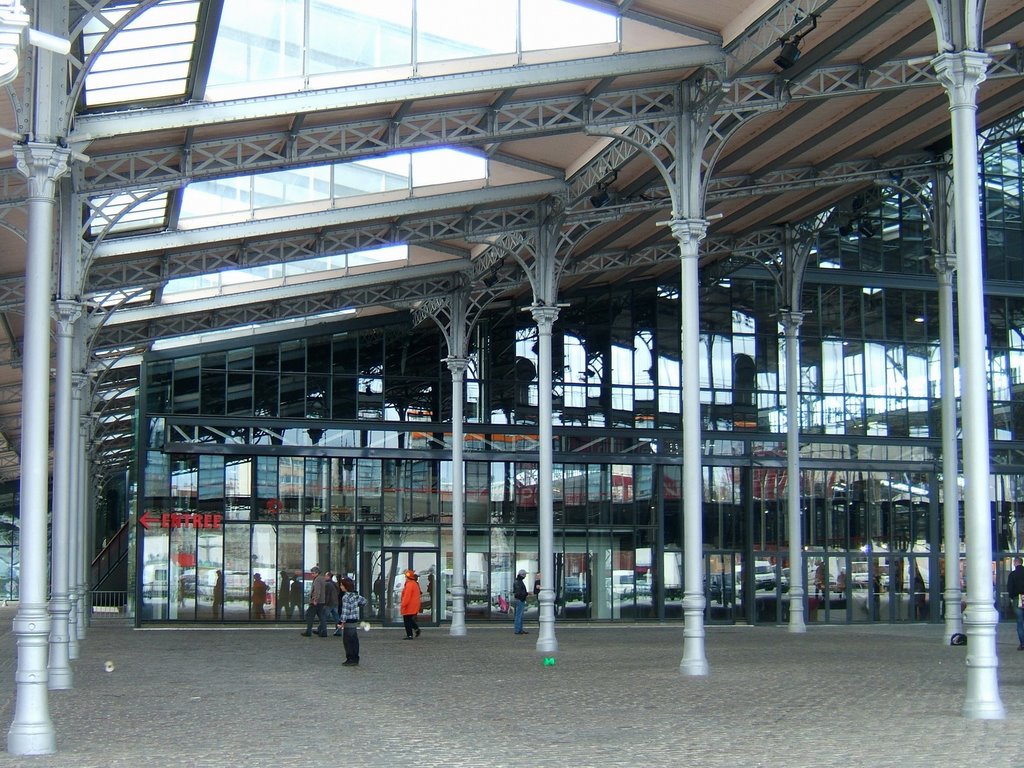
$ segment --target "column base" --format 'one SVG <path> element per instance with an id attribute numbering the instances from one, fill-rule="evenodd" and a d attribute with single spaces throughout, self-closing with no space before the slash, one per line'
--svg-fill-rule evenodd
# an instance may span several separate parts
<path id="1" fill-rule="evenodd" d="M 52 754 L 56 752 L 56 746 L 55 733 L 52 722 L 48 721 L 44 723 L 35 723 L 25 724 L 13 723 L 8 733 L 7 750 L 9 754 L 22 756 Z"/>
<path id="2" fill-rule="evenodd" d="M 60 669 L 50 669 L 48 672 L 48 679 L 47 683 L 50 690 L 67 690 L 73 688 L 73 671 L 69 668 L 64 668 Z"/>
<path id="3" fill-rule="evenodd" d="M 965 717 L 972 719 L 979 719 L 994 720 L 1005 719 L 1006 715 L 1005 709 L 999 701 L 980 701 L 976 702 L 965 702 L 962 712 Z"/>
<path id="4" fill-rule="evenodd" d="M 705 677 L 710 675 L 709 663 L 705 660 L 688 660 L 684 658 L 680 663 L 679 670 L 680 674 L 685 676 L 700 677 Z"/>

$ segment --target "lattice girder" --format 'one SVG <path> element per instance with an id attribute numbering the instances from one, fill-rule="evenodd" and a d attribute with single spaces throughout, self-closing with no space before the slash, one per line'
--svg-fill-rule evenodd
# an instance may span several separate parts
<path id="1" fill-rule="evenodd" d="M 177 149 L 165 148 L 94 156 L 88 165 L 73 168 L 76 191 L 86 195 L 141 186 L 179 187 L 190 181 L 354 159 L 402 149 L 413 149 L 443 144 L 480 146 L 498 141 L 604 128 L 680 114 L 676 83 L 601 93 L 596 96 L 562 96 L 507 103 L 495 110 L 489 104 L 389 119 L 363 120 L 302 128 L 293 134 L 279 132 L 204 140 Z M 787 82 L 774 73 L 736 77 L 722 83 L 723 95 L 717 110 L 720 114 L 756 106 L 763 109 L 775 108 L 791 101 L 864 94 L 917 87 L 939 87 L 928 61 L 903 59 L 868 68 L 856 63 L 822 67 Z M 987 80 L 1021 76 L 1022 69 L 1020 49 L 993 53 Z M 0 175 L 0 195 L 25 189 L 24 183 Z M 20 195 L 3 200 L 25 199 Z"/>

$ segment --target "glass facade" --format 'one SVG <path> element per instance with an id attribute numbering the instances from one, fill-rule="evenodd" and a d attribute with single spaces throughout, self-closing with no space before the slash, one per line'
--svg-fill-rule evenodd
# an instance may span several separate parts
<path id="1" fill-rule="evenodd" d="M 804 567 L 810 622 L 940 621 L 944 586 L 937 280 L 929 262 L 931 235 L 919 202 L 894 188 L 880 188 L 849 201 L 821 235 L 803 284 L 798 415 L 785 410 L 785 346 L 774 282 L 767 271 L 745 269 L 702 289 L 700 346 L 699 371 L 703 443 L 703 543 L 708 622 L 778 622 L 788 618 L 790 568 Z M 144 364 L 138 514 L 149 523 L 137 545 L 137 612 L 141 621 L 298 621 L 313 564 L 355 578 L 371 620 L 397 621 L 393 606 L 406 566 L 424 572 L 424 621 L 444 622 L 451 613 L 451 385 L 441 333 L 398 316 L 388 326 L 353 320 L 314 335 L 286 334 L 242 346 L 151 354 Z M 680 444 L 680 315 L 678 274 L 658 280 L 566 294 L 553 334 L 554 503 L 556 612 L 562 619 L 623 620 L 681 618 L 683 536 Z M 515 571 L 538 575 L 538 331 L 525 312 L 493 312 L 476 325 L 466 377 L 465 487 L 467 620 L 512 621 L 507 610 Z M 1024 531 L 1024 422 L 1019 394 L 1024 366 L 1024 292 L 1021 285 L 1020 159 L 1000 146 L 985 160 L 983 181 L 990 284 L 987 293 L 993 472 L 991 482 L 998 586 Z M 786 499 L 800 493 L 805 551 L 796 561 L 787 550 Z M 791 417 L 800 419 L 801 477 L 794 483 L 786 471 L 785 433 Z"/>
<path id="2" fill-rule="evenodd" d="M 0 600 L 19 600 L 20 564 L 20 530 L 18 522 L 19 506 L 20 502 L 17 482 L 5 482 L 0 485 Z"/>

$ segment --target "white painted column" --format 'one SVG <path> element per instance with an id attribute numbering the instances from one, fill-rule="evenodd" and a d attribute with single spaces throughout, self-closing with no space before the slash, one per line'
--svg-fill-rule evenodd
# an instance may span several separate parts
<path id="1" fill-rule="evenodd" d="M 541 588 L 539 596 L 539 632 L 535 650 L 551 654 L 559 649 L 555 633 L 554 594 L 553 477 L 552 376 L 552 327 L 560 311 L 557 306 L 535 304 L 529 308 L 538 327 L 538 411 L 539 471 L 538 485 L 539 499 L 538 515 L 539 521 L 539 558 L 541 573 Z"/>
<path id="2" fill-rule="evenodd" d="M 800 377 L 799 332 L 804 315 L 801 311 L 784 310 L 779 313 L 786 340 L 786 356 L 787 470 L 787 523 L 789 543 L 789 632 L 794 633 L 806 633 L 804 603 L 806 569 L 803 556 L 801 513 L 801 495 L 799 441 L 800 406 L 799 399 Z"/>
<path id="3" fill-rule="evenodd" d="M 72 432 L 77 432 L 77 424 L 72 424 L 72 342 L 73 324 L 82 312 L 79 302 L 58 299 L 55 303 L 56 325 L 56 369 L 54 399 L 54 461 L 51 530 L 51 583 L 49 609 L 51 623 L 48 671 L 48 686 L 53 690 L 73 688 L 73 675 L 69 662 L 69 618 L 71 603 L 69 598 L 70 566 L 72 544 L 71 507 L 72 499 L 71 466 L 77 443 L 72 436 Z"/>
<path id="4" fill-rule="evenodd" d="M 78 575 L 79 579 L 78 622 L 78 640 L 85 640 L 90 620 L 92 603 L 91 586 L 91 556 L 93 536 L 90 531 L 90 526 L 95 527 L 95 488 L 92 482 L 91 462 L 89 444 L 93 430 L 92 417 L 84 414 L 87 404 L 84 394 L 79 403 L 80 410 L 79 451 L 78 495 L 80 510 L 78 517 Z"/>
<path id="5" fill-rule="evenodd" d="M 702 518 L 703 488 L 701 446 L 701 425 L 699 387 L 699 328 L 698 247 L 707 230 L 707 220 L 674 218 L 668 223 L 680 246 L 682 278 L 680 300 L 681 310 L 682 462 L 682 490 L 684 537 L 683 573 L 684 583 L 683 611 L 684 615 L 684 648 L 679 670 L 682 675 L 705 676 L 710 672 L 705 653 L 705 631 L 703 621 L 705 602 L 703 586 L 703 541 Z"/>
<path id="6" fill-rule="evenodd" d="M 942 443 L 944 556 L 945 582 L 943 593 L 945 621 L 944 645 L 955 634 L 963 632 L 961 605 L 960 566 L 959 489 L 958 485 L 959 463 L 956 432 L 957 428 L 955 381 L 955 367 L 952 269 L 937 269 L 940 343 L 940 394 Z"/>
<path id="7" fill-rule="evenodd" d="M 83 496 L 84 480 L 87 476 L 84 464 L 83 437 L 81 418 L 83 394 L 90 381 L 85 374 L 77 372 L 72 375 L 71 423 L 73 427 L 71 435 L 73 461 L 71 467 L 71 519 L 72 541 L 69 559 L 72 585 L 71 598 L 72 607 L 69 626 L 69 654 L 71 659 L 78 659 L 80 651 L 80 641 L 85 635 L 85 618 L 82 606 L 87 598 L 88 580 L 87 563 L 83 565 L 84 546 L 82 540 L 86 516 L 86 501 Z M 81 577 L 84 569 L 87 578 Z"/>
<path id="8" fill-rule="evenodd" d="M 47 517 L 49 474 L 50 308 L 56 180 L 67 171 L 70 151 L 57 145 L 32 142 L 15 146 L 18 169 L 28 178 L 28 231 L 26 263 L 23 383 L 22 422 L 20 529 L 20 604 L 13 626 L 17 641 L 16 701 L 14 718 L 8 734 L 8 753 L 15 755 L 51 754 L 56 750 L 55 731 L 48 709 L 48 683 L 47 662 L 50 619 L 47 610 Z"/>
<path id="9" fill-rule="evenodd" d="M 986 344 L 984 314 L 976 110 L 977 88 L 984 79 L 989 57 L 973 50 L 942 54 L 933 59 L 933 66 L 949 97 L 952 124 L 955 221 L 958 262 L 957 277 L 958 297 L 965 518 L 965 537 L 967 552 L 967 607 L 964 619 L 968 639 L 967 664 L 967 694 L 962 711 L 966 717 L 981 719 L 1003 719 L 1006 714 L 998 692 L 996 641 L 998 615 L 993 602 L 991 510 L 988 486 L 990 474 Z"/>
<path id="10" fill-rule="evenodd" d="M 464 358 L 449 357 L 445 360 L 451 373 L 452 387 L 452 536 L 453 571 L 452 591 L 453 609 L 451 620 L 450 635 L 460 637 L 466 635 L 465 610 L 466 587 L 465 506 L 464 461 L 463 455 L 464 443 L 464 376 L 468 361 Z M 457 322 L 464 322 L 464 318 L 458 318 Z"/>

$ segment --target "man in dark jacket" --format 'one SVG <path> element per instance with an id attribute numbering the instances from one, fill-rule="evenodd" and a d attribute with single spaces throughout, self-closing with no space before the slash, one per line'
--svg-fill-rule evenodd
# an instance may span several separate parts
<path id="1" fill-rule="evenodd" d="M 514 582 L 513 592 L 514 602 L 514 630 L 515 634 L 528 634 L 523 627 L 523 621 L 526 601 L 528 594 L 524 580 L 527 574 L 525 570 L 520 570 L 518 573 Z"/>
<path id="2" fill-rule="evenodd" d="M 1013 559 L 1014 567 L 1007 579 L 1007 591 L 1015 612 L 1018 641 L 1018 650 L 1024 650 L 1024 608 L 1021 603 L 1022 595 L 1024 595 L 1024 566 L 1022 558 L 1018 556 Z"/>
<path id="3" fill-rule="evenodd" d="M 307 637 L 311 636 L 311 631 L 314 620 L 318 620 L 318 628 L 316 633 L 322 637 L 327 637 L 326 627 L 325 581 L 318 566 L 310 568 L 310 573 L 314 576 L 310 598 L 310 603 L 306 610 L 306 631 L 300 634 Z"/>

